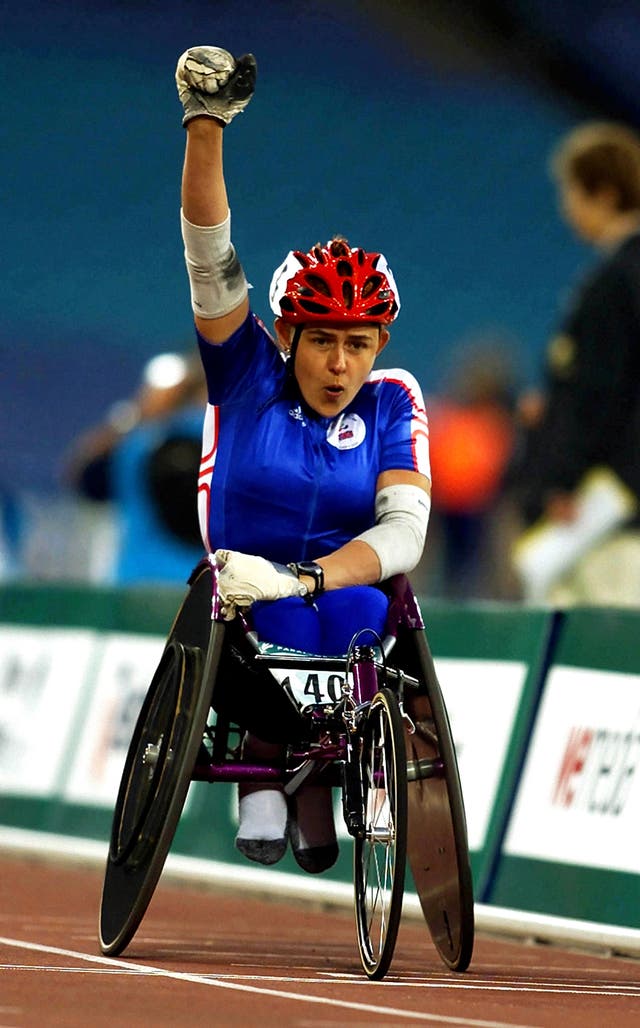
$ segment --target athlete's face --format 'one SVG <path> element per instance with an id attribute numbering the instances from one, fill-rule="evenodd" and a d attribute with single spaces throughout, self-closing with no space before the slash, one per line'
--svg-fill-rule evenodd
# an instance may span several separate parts
<path id="1" fill-rule="evenodd" d="M 358 323 L 353 325 L 316 325 L 303 328 L 296 351 L 294 371 L 297 382 L 305 402 L 322 417 L 334 417 L 346 408 L 356 395 L 370 374 L 376 357 L 389 340 L 389 332 L 375 324 Z"/>

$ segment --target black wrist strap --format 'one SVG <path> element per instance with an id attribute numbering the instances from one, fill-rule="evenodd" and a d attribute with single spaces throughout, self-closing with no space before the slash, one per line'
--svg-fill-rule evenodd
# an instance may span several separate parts
<path id="1" fill-rule="evenodd" d="M 310 577 L 314 580 L 314 587 L 312 595 L 316 596 L 324 591 L 324 570 L 318 563 L 311 561 L 305 562 L 301 562 L 289 564 L 288 567 L 296 574 L 298 578 L 302 575 Z"/>

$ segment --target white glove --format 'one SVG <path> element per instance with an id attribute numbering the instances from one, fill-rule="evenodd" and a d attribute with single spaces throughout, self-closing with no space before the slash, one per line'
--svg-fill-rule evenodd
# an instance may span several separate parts
<path id="1" fill-rule="evenodd" d="M 261 557 L 228 550 L 216 550 L 213 555 L 218 569 L 218 589 L 222 604 L 223 616 L 225 620 L 233 620 L 237 607 L 248 607 L 257 600 L 271 601 L 291 596 L 305 596 L 308 592 L 307 588 L 290 569 L 283 565 L 273 563 Z"/>
<path id="2" fill-rule="evenodd" d="M 256 71 L 256 61 L 252 54 L 247 54 L 236 60 L 228 51 L 217 47 L 202 46 L 188 49 L 179 58 L 175 76 L 179 97 L 184 109 L 183 125 L 196 116 L 204 115 L 218 119 L 227 124 L 247 106 L 255 89 Z"/>

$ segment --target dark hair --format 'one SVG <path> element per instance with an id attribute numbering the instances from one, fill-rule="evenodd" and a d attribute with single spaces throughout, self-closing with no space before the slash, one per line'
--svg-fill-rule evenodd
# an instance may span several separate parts
<path id="1" fill-rule="evenodd" d="M 553 153 L 551 159 L 551 173 L 562 184 L 576 183 L 592 196 L 604 189 L 614 189 L 618 198 L 617 206 L 620 211 L 640 210 L 640 138 L 635 132 L 623 125 L 605 122 L 590 122 L 576 128 L 565 137 Z"/>

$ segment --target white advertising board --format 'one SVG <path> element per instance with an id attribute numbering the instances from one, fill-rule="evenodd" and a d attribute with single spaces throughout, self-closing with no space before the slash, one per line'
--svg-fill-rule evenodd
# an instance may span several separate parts
<path id="1" fill-rule="evenodd" d="M 509 855 L 585 866 L 640 873 L 640 699 L 640 675 L 564 666 L 554 666 L 548 677 L 504 847 Z"/>
<path id="2" fill-rule="evenodd" d="M 57 629 L 16 626 L 0 626 L 0 791 L 9 794 L 49 795 L 56 791 L 68 752 L 81 693 L 91 671 L 97 637 L 96 633 L 87 630 Z"/>
<path id="3" fill-rule="evenodd" d="M 64 790 L 64 798 L 70 801 L 112 807 L 115 802 L 126 754 L 138 714 L 164 647 L 164 638 L 112 633 L 105 636 L 102 653 L 74 760 Z"/>
<path id="4" fill-rule="evenodd" d="M 527 675 L 527 665 L 522 662 L 472 659 L 439 658 L 434 661 L 449 717 L 457 755 L 466 814 L 470 850 L 478 851 L 483 847 Z"/>

